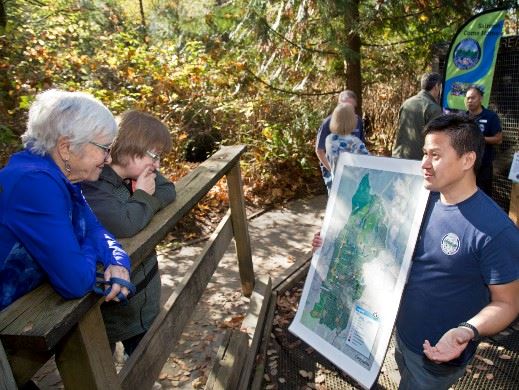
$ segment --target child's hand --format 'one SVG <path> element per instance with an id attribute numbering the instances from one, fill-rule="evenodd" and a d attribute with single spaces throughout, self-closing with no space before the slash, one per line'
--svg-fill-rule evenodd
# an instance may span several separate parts
<path id="1" fill-rule="evenodd" d="M 155 179 L 156 175 L 155 171 L 151 168 L 147 168 L 140 174 L 136 181 L 136 186 L 135 184 L 136 189 L 140 189 L 146 192 L 152 196 L 155 192 Z"/>
<path id="2" fill-rule="evenodd" d="M 312 242 L 312 253 L 313 253 L 322 246 L 323 242 L 322 238 L 320 236 L 320 232 L 316 232 L 314 236 Z"/>

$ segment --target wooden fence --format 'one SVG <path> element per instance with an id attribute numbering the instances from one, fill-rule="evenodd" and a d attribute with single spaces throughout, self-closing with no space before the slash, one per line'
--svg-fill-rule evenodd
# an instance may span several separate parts
<path id="1" fill-rule="evenodd" d="M 0 389 L 11 389 L 28 381 L 37 370 L 54 355 L 59 372 L 66 388 L 75 389 L 150 389 L 153 384 L 182 332 L 232 238 L 235 238 L 242 291 L 245 296 L 251 296 L 254 286 L 254 275 L 239 163 L 240 156 L 245 150 L 244 146 L 224 147 L 190 173 L 176 183 L 177 200 L 159 212 L 145 229 L 130 239 L 124 239 L 120 241 L 132 260 L 132 267 L 137 267 L 184 215 L 192 209 L 223 176 L 227 177 L 230 209 L 213 234 L 202 253 L 168 299 L 152 326 L 120 372 L 116 372 L 100 310 L 103 299 L 93 293 L 77 300 L 64 300 L 46 283 L 19 299 L 0 312 Z"/>

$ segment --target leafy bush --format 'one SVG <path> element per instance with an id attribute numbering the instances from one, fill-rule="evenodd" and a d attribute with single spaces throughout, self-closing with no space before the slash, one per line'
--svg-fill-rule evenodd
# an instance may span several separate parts
<path id="1" fill-rule="evenodd" d="M 6 4 L 8 22 L 0 38 L 0 142 L 13 150 L 19 147 L 18 135 L 23 132 L 28 108 L 36 93 L 52 87 L 90 92 L 117 114 L 129 109 L 146 110 L 163 119 L 169 126 L 175 146 L 164 161 L 167 172 L 176 177 L 191 167 L 183 161 L 186 144 L 195 137 L 210 134 L 222 145 L 243 143 L 249 146 L 242 165 L 247 198 L 257 204 L 274 203 L 307 193 L 324 191 L 314 151 L 314 140 L 319 124 L 336 102 L 336 91 L 343 89 L 344 58 L 328 50 L 332 44 L 341 45 L 342 37 L 320 44 L 319 39 L 326 39 L 342 28 L 340 12 L 328 12 L 321 2 L 298 1 L 285 3 L 263 0 L 248 2 L 154 2 L 147 7 L 149 20 L 143 25 L 138 11 L 130 13 L 136 2 L 108 0 L 57 0 L 44 6 L 37 1 L 12 0 Z M 405 98 L 413 93 L 415 70 L 425 49 L 408 51 L 408 62 L 404 62 L 390 48 L 363 52 L 365 70 L 364 111 L 370 123 L 369 145 L 375 153 L 386 154 L 390 150 L 398 107 Z M 366 26 L 389 38 L 393 37 L 378 19 L 379 15 L 369 8 L 360 8 L 372 21 L 360 27 L 364 35 Z M 318 13 L 331 18 L 328 26 L 321 25 Z M 395 78 L 396 73 L 409 76 Z"/>

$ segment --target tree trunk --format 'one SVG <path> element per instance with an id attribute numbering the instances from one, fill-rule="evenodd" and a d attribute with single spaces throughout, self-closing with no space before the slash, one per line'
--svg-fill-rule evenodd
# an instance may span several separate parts
<path id="1" fill-rule="evenodd" d="M 141 20 L 141 31 L 144 37 L 146 36 L 146 24 L 145 15 L 144 11 L 143 0 L 139 0 L 139 5 Z"/>
<path id="2" fill-rule="evenodd" d="M 346 3 L 344 18 L 345 34 L 346 38 L 345 42 L 346 46 L 349 50 L 345 58 L 345 82 L 346 88 L 355 92 L 358 97 L 358 113 L 362 113 L 362 85 L 361 62 L 361 41 L 359 33 L 359 0 L 347 0 Z"/>
<path id="3" fill-rule="evenodd" d="M 4 34 L 3 33 L 5 30 L 7 23 L 7 17 L 5 7 L 4 0 L 0 0 L 0 33 Z"/>

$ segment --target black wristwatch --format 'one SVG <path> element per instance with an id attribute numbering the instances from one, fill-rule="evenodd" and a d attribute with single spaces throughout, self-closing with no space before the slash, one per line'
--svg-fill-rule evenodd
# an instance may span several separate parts
<path id="1" fill-rule="evenodd" d="M 468 328 L 472 330 L 474 334 L 474 336 L 472 339 L 472 341 L 478 341 L 481 339 L 478 329 L 473 325 L 467 322 L 463 322 L 459 324 L 458 327 L 464 327 Z"/>

